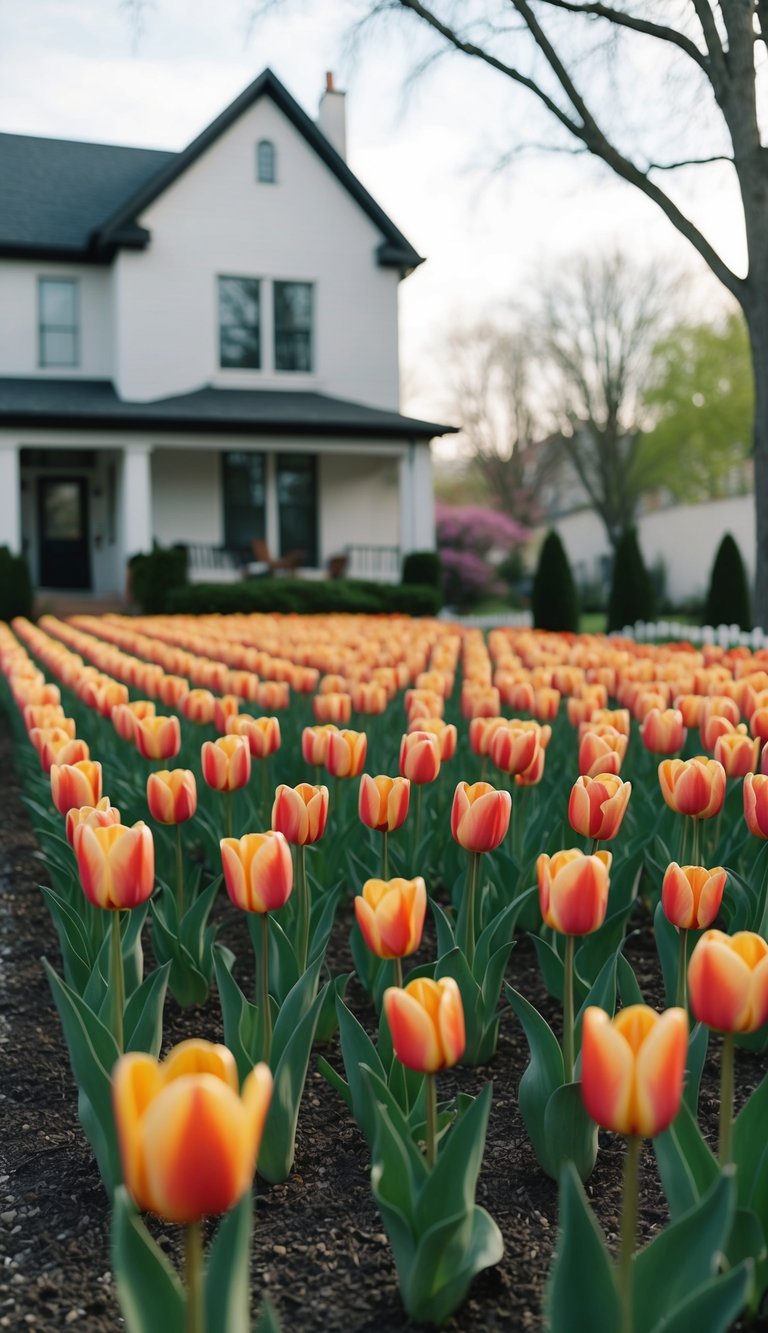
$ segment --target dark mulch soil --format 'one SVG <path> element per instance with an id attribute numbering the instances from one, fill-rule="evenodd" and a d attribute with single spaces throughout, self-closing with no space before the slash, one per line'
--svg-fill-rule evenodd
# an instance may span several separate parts
<path id="1" fill-rule="evenodd" d="M 5 721 L 0 717 L 0 849 L 0 1044 L 2 1048 L 0 1179 L 0 1328 L 58 1330 L 73 1326 L 97 1333 L 122 1328 L 110 1268 L 107 1205 L 100 1181 L 77 1120 L 76 1094 L 58 1021 L 40 963 L 42 954 L 58 959 L 55 933 L 36 885 L 46 877 L 13 774 L 12 747 Z M 396 1333 L 410 1327 L 398 1300 L 396 1275 L 388 1244 L 370 1194 L 366 1145 L 342 1103 L 318 1073 L 309 1076 L 299 1123 L 295 1168 L 287 1184 L 269 1188 L 259 1185 L 254 1238 L 254 1284 L 269 1293 L 287 1330 L 303 1333 Z M 510 1010 L 503 1016 L 498 1054 L 489 1069 L 458 1071 L 440 1081 L 444 1095 L 457 1086 L 473 1092 L 492 1078 L 495 1090 L 478 1199 L 499 1223 L 507 1249 L 500 1265 L 477 1278 L 463 1309 L 446 1327 L 451 1330 L 541 1330 L 541 1299 L 556 1233 L 557 1188 L 537 1167 L 516 1107 L 516 1088 L 529 1056 L 523 1035 Z M 586 1190 L 611 1244 L 615 1243 L 620 1205 L 622 1144 L 611 1135 L 602 1135 L 599 1161 Z M 557 1011 L 543 989 L 532 948 L 523 939 L 513 952 L 509 979 L 557 1025 Z M 647 999 L 662 1006 L 658 969 L 648 925 L 641 920 L 627 950 Z M 192 1034 L 221 1039 L 216 998 L 203 1011 L 183 1013 L 169 1000 L 166 1027 L 168 1045 Z M 664 1224 L 667 1213 L 650 1148 L 645 1150 L 640 1216 L 643 1240 Z M 715 1138 L 717 1106 L 717 1061 L 708 1060 L 702 1098 L 705 1126 Z M 765 1061 L 739 1053 L 738 1081 L 742 1095 L 762 1078 Z M 331 960 L 334 970 L 350 969 L 340 930 Z M 352 983 L 348 998 L 354 1012 L 366 1014 L 366 996 Z M 160 1240 L 173 1254 L 176 1238 L 159 1225 Z"/>

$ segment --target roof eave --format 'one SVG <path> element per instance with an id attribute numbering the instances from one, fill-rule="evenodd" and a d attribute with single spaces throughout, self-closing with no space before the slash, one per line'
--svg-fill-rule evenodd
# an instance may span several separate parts
<path id="1" fill-rule="evenodd" d="M 347 437 L 394 441 L 417 438 L 425 439 L 456 432 L 456 427 L 416 421 L 399 426 L 369 425 L 362 423 L 293 421 L 263 422 L 240 420 L 170 419 L 159 416 L 118 416 L 107 413 L 86 414 L 36 411 L 25 412 L 0 410 L 0 427 L 11 428 L 128 431 L 145 430 L 168 433 L 181 431 L 189 435 L 213 434 L 226 435 L 282 435 Z"/>

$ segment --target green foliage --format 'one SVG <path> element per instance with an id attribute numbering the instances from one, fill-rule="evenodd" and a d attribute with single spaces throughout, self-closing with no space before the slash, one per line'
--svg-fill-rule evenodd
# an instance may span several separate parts
<path id="1" fill-rule="evenodd" d="M 745 569 L 738 545 L 730 533 L 726 533 L 719 545 L 711 571 L 709 588 L 705 605 L 703 623 L 715 626 L 722 624 L 738 624 L 742 630 L 752 629 L 751 603 Z"/>
<path id="2" fill-rule="evenodd" d="M 375 614 L 407 614 L 417 616 L 435 616 L 442 605 L 442 594 L 435 585 L 413 584 L 390 585 L 358 580 L 342 580 L 312 581 L 288 578 L 248 580 L 231 584 L 196 584 L 174 590 L 167 596 L 167 610 L 174 613 L 190 614 L 276 612 L 286 614 L 315 614 L 337 612 Z"/>
<path id="3" fill-rule="evenodd" d="M 541 547 L 532 590 L 532 607 L 535 627 L 555 631 L 578 631 L 579 612 L 578 597 L 569 561 L 559 536 L 555 530 L 549 530 Z"/>
<path id="4" fill-rule="evenodd" d="M 609 599 L 607 628 L 609 633 L 640 621 L 651 621 L 655 613 L 655 596 L 651 578 L 643 560 L 635 528 L 628 528 L 620 538 L 615 551 L 611 589 Z"/>
<path id="5" fill-rule="evenodd" d="M 645 489 L 661 485 L 679 501 L 694 502 L 728 494 L 733 469 L 748 460 L 753 435 L 754 393 L 747 329 L 742 315 L 736 311 L 720 326 L 709 324 L 679 326 L 655 346 L 652 354 L 656 372 L 654 387 L 645 395 L 644 406 L 656 415 L 656 425 L 641 440 L 636 470 Z"/>
<path id="6" fill-rule="evenodd" d="M 187 582 L 187 554 L 185 548 L 178 546 L 164 549 L 155 543 L 151 552 L 135 554 L 129 560 L 131 600 L 136 603 L 144 614 L 165 613 L 169 608 L 169 595 L 171 591 L 183 587 Z"/>
<path id="7" fill-rule="evenodd" d="M 401 580 L 402 584 L 427 586 L 438 588 L 442 597 L 443 578 L 442 563 L 438 551 L 410 551 L 403 559 Z"/>
<path id="8" fill-rule="evenodd" d="M 33 608 L 33 593 L 28 565 L 25 556 L 12 554 L 7 546 L 0 546 L 0 621 L 10 621 L 17 616 L 31 617 Z"/>

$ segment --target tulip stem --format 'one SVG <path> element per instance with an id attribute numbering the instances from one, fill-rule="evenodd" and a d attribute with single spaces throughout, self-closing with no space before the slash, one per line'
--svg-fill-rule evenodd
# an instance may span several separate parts
<path id="1" fill-rule="evenodd" d="M 568 1084 L 573 1082 L 574 1072 L 574 1000 L 573 983 L 575 940 L 574 935 L 565 935 L 565 949 L 563 983 L 563 1053 L 564 1081 Z"/>
<path id="2" fill-rule="evenodd" d="M 200 1222 L 188 1223 L 185 1229 L 185 1272 L 187 1295 L 185 1329 L 186 1333 L 205 1333 L 205 1325 L 203 1295 L 203 1283 L 204 1271 L 202 1230 Z"/>
<path id="3" fill-rule="evenodd" d="M 733 1099 L 734 1089 L 734 1033 L 725 1032 L 723 1038 L 721 1061 L 720 1113 L 719 1138 L 719 1160 L 721 1168 L 727 1166 L 732 1160 Z"/>
<path id="4" fill-rule="evenodd" d="M 225 791 L 225 807 L 226 835 L 229 839 L 233 837 L 233 795 L 232 791 Z"/>
<path id="5" fill-rule="evenodd" d="M 693 834 L 692 857 L 692 864 L 696 866 L 701 865 L 700 844 L 700 822 L 698 818 L 693 816 Z"/>
<path id="6" fill-rule="evenodd" d="M 395 978 L 395 985 L 402 990 L 403 987 L 403 971 L 401 958 L 397 957 L 393 959 Z"/>
<path id="7" fill-rule="evenodd" d="M 271 1054 L 272 1036 L 272 1021 L 269 988 L 269 913 L 264 911 L 261 915 L 261 1003 L 263 1027 L 263 1045 L 261 1058 L 265 1063 L 269 1064 Z"/>
<path id="8" fill-rule="evenodd" d="M 679 928 L 679 949 L 676 1004 L 684 1010 L 687 1006 L 687 945 L 688 931 L 684 928 Z"/>
<path id="9" fill-rule="evenodd" d="M 388 830 L 384 828 L 382 835 L 382 879 L 386 881 L 388 878 Z"/>
<path id="10" fill-rule="evenodd" d="M 422 815 L 423 785 L 420 783 L 416 785 L 416 802 L 415 819 L 414 842 L 414 855 L 417 856 L 419 847 L 421 835 Z"/>
<path id="11" fill-rule="evenodd" d="M 120 911 L 113 909 L 111 927 L 111 979 L 114 995 L 114 1034 L 118 1051 L 121 1055 L 124 1050 L 124 1024 L 125 990 L 122 953 Z"/>
<path id="12" fill-rule="evenodd" d="M 466 906 L 466 923 L 464 943 L 464 954 L 471 969 L 474 960 L 476 927 L 476 901 L 480 859 L 480 853 L 471 851 L 468 875 L 468 884 Z"/>
<path id="13" fill-rule="evenodd" d="M 521 819 L 522 811 L 521 807 L 522 793 L 522 789 L 515 793 L 513 789 L 512 798 L 512 855 L 516 861 L 520 861 L 521 827 Z"/>
<path id="14" fill-rule="evenodd" d="M 688 838 L 689 821 L 687 818 L 682 821 L 683 825 L 680 846 L 679 862 L 681 866 L 687 863 L 686 860 L 686 854 Z"/>
<path id="15" fill-rule="evenodd" d="M 176 860 L 176 891 L 177 913 L 179 922 L 184 914 L 185 906 L 184 876 L 182 843 L 181 832 L 181 826 L 179 822 L 175 826 Z"/>
<path id="16" fill-rule="evenodd" d="M 592 839 L 591 844 L 589 855 L 596 855 L 599 849 L 600 839 L 596 837 Z"/>
<path id="17" fill-rule="evenodd" d="M 437 1103 L 436 1078 L 434 1073 L 426 1073 L 425 1078 L 426 1142 L 426 1158 L 427 1164 L 430 1169 L 434 1167 L 436 1160 L 437 1114 Z"/>
<path id="18" fill-rule="evenodd" d="M 634 1322 L 633 1315 L 632 1265 L 636 1242 L 638 1202 L 638 1169 L 641 1140 L 640 1135 L 630 1135 L 627 1140 L 627 1150 L 624 1167 L 623 1196 L 621 1222 L 621 1240 L 618 1272 L 622 1319 L 621 1326 L 622 1333 L 633 1333 Z"/>
<path id="19" fill-rule="evenodd" d="M 264 827 L 271 827 L 271 813 L 269 797 L 269 789 L 268 758 L 265 756 L 261 763 L 262 785 L 262 793 L 263 815 Z"/>
<path id="20" fill-rule="evenodd" d="M 302 845 L 297 845 L 297 858 L 299 905 L 299 961 L 302 975 L 306 970 L 308 959 L 310 924 L 310 904 L 309 889 L 306 862 L 306 847 Z"/>

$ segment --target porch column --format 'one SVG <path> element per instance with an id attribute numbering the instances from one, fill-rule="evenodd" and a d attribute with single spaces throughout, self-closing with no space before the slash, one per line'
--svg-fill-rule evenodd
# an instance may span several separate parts
<path id="1" fill-rule="evenodd" d="M 414 524 L 414 494 L 413 461 L 414 445 L 410 441 L 405 452 L 399 458 L 398 471 L 400 518 L 400 535 L 399 540 L 401 557 L 415 549 Z"/>
<path id="2" fill-rule="evenodd" d="M 133 441 L 123 446 L 122 493 L 121 497 L 123 553 L 126 560 L 136 553 L 150 551 L 152 547 L 152 513 L 150 460 L 152 444 L 142 441 Z"/>
<path id="3" fill-rule="evenodd" d="M 270 557 L 275 560 L 280 554 L 280 535 L 279 504 L 277 474 L 277 455 L 273 452 L 267 452 L 265 456 L 265 539 Z"/>
<path id="4" fill-rule="evenodd" d="M 414 549 L 421 550 L 435 550 L 435 524 L 434 491 L 430 445 L 428 441 L 423 441 L 416 444 L 413 449 L 412 474 L 413 498 L 413 533 Z"/>
<path id="5" fill-rule="evenodd" d="M 17 445 L 0 443 L 0 545 L 7 545 L 13 554 L 19 554 L 22 548 L 21 531 L 19 450 Z"/>

